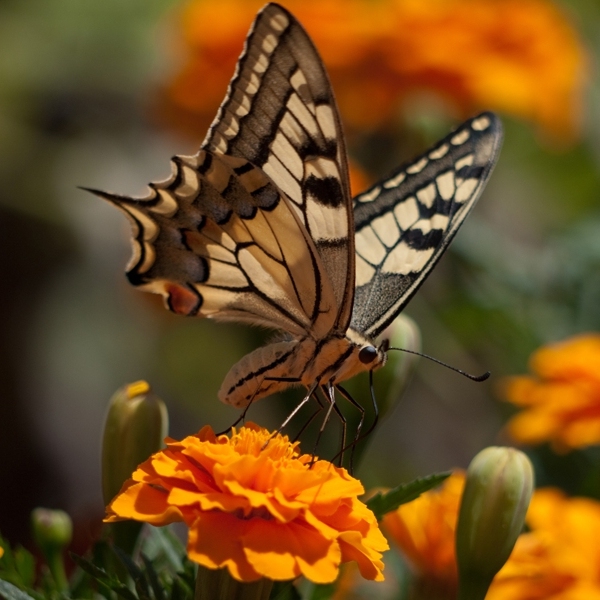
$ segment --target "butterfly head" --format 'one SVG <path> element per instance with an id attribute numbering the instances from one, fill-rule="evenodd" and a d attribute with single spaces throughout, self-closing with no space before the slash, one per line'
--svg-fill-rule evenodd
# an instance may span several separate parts
<path id="1" fill-rule="evenodd" d="M 358 359 L 369 371 L 383 366 L 387 360 L 387 353 L 389 346 L 389 340 L 385 339 L 381 343 L 377 348 L 375 345 L 368 343 L 362 346 L 358 352 Z"/>
<path id="2" fill-rule="evenodd" d="M 374 344 L 372 340 L 353 330 L 349 329 L 346 334 L 346 344 L 348 344 L 348 350 L 346 351 L 349 355 L 343 365 L 338 372 L 337 380 L 341 381 L 361 372 L 372 371 L 384 366 L 387 360 L 387 351 L 389 344 L 386 339 L 378 346 Z"/>

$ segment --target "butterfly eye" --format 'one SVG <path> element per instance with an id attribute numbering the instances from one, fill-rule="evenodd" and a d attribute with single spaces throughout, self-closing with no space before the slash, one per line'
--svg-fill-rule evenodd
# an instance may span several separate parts
<path id="1" fill-rule="evenodd" d="M 358 357 L 360 361 L 364 364 L 368 364 L 372 362 L 378 356 L 377 349 L 373 346 L 364 346 L 359 352 Z"/>

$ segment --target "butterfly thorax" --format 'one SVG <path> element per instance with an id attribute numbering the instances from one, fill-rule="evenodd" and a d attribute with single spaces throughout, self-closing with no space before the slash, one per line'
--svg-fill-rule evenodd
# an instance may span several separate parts
<path id="1" fill-rule="evenodd" d="M 377 369 L 385 364 L 387 356 L 383 348 L 378 348 L 367 338 L 351 329 L 344 335 L 333 334 L 318 341 L 308 336 L 303 338 L 272 343 L 257 349 L 235 364 L 226 376 L 219 392 L 219 399 L 225 403 L 238 407 L 244 407 L 256 400 L 295 385 L 300 385 L 310 389 L 317 385 L 337 384 L 361 372 Z"/>

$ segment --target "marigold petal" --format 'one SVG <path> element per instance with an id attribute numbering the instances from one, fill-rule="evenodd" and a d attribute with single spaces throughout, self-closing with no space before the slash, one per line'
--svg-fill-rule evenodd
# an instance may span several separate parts
<path id="1" fill-rule="evenodd" d="M 183 520 L 183 514 L 178 507 L 169 505 L 167 501 L 168 496 L 165 491 L 142 483 L 133 483 L 127 487 L 123 489 L 107 508 L 107 517 L 104 522 L 112 522 L 127 519 L 132 519 L 146 522 L 156 525 L 164 525 Z"/>
<path id="2" fill-rule="evenodd" d="M 190 559 L 206 567 L 214 569 L 226 567 L 235 579 L 248 582 L 260 579 L 262 575 L 255 570 L 246 558 L 241 540 L 248 527 L 248 521 L 242 520 L 228 513 L 212 512 L 203 513 L 189 528 L 187 552 Z"/>
<path id="3" fill-rule="evenodd" d="M 361 573 L 364 578 L 369 580 L 384 581 L 383 570 L 384 565 L 381 559 L 382 554 L 365 543 L 366 539 L 356 532 L 345 532 L 340 535 L 339 541 L 342 552 L 342 559 L 344 562 L 352 560 L 356 562 Z M 377 529 L 382 539 L 376 539 L 374 543 L 383 550 L 388 550 L 388 544 Z"/>
<path id="4" fill-rule="evenodd" d="M 244 550 L 249 561 L 256 570 L 266 577 L 276 580 L 287 580 L 303 575 L 316 583 L 329 583 L 335 580 L 338 575 L 341 553 L 337 542 L 326 539 L 311 527 L 299 521 L 283 525 L 272 521 L 252 518 L 243 540 Z"/>

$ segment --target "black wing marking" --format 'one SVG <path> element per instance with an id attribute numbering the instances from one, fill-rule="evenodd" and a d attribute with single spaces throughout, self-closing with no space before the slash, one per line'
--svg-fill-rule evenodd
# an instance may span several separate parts
<path id="1" fill-rule="evenodd" d="M 356 286 L 351 328 L 371 337 L 376 337 L 399 313 L 422 283 L 441 256 L 479 197 L 497 161 L 502 139 L 502 125 L 493 113 L 483 113 L 461 125 L 452 133 L 416 159 L 354 199 L 356 266 Z"/>

